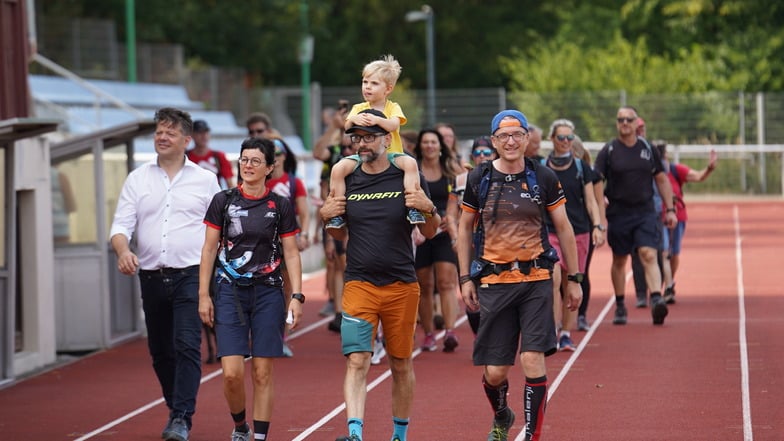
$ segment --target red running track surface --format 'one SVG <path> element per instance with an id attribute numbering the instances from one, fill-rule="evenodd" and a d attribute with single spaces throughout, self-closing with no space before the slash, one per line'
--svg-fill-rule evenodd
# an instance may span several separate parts
<path id="1" fill-rule="evenodd" d="M 551 395 L 545 419 L 545 440 L 784 440 L 784 339 L 784 298 L 781 294 L 784 201 L 753 201 L 690 202 L 688 225 L 677 283 L 677 304 L 672 305 L 664 326 L 652 327 L 649 309 L 635 309 L 632 283 L 627 286 L 628 325 L 612 326 L 612 296 L 609 277 L 610 252 L 606 246 L 597 250 L 591 269 L 593 292 L 589 316 L 594 328 L 589 333 L 573 332 L 577 353 L 559 353 L 547 359 Z M 167 414 L 160 395 L 143 338 L 38 374 L 0 390 L 0 440 L 158 440 Z M 305 282 L 307 327 L 289 337 L 296 357 L 275 361 L 276 402 L 269 439 L 331 441 L 345 432 L 345 416 L 342 407 L 342 385 L 345 362 L 340 352 L 339 336 L 325 329 L 327 320 L 316 315 L 326 299 L 322 272 Z M 485 440 L 492 416 L 481 387 L 481 369 L 470 362 L 472 335 L 462 319 L 457 330 L 461 344 L 455 353 L 415 353 L 416 391 L 409 435 L 410 440 Z M 217 365 L 205 365 L 191 441 L 229 439 L 231 426 Z M 384 362 L 370 369 L 365 440 L 388 440 L 391 434 L 390 379 Z M 522 376 L 518 363 L 510 378 L 510 402 L 518 417 L 509 439 L 522 440 Z"/>

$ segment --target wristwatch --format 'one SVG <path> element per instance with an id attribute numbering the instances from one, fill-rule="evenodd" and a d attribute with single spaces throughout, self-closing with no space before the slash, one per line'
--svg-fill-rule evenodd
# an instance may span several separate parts
<path id="1" fill-rule="evenodd" d="M 304 294 L 300 293 L 293 293 L 291 296 L 291 298 L 296 300 L 303 304 L 305 303 L 305 298 Z"/>
<path id="2" fill-rule="evenodd" d="M 567 275 L 567 280 L 571 282 L 582 283 L 585 277 L 585 273 L 578 273 L 580 272 L 572 274 Z"/>
<path id="3" fill-rule="evenodd" d="M 603 232 L 606 231 L 606 227 L 604 225 L 600 224 L 597 224 L 593 226 L 594 229 L 598 229 L 598 230 Z"/>

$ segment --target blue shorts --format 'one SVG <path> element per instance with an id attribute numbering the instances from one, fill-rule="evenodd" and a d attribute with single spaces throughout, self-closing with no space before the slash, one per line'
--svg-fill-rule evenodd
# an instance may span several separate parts
<path id="1" fill-rule="evenodd" d="M 616 214 L 608 218 L 608 223 L 607 240 L 612 250 L 613 254 L 622 256 L 631 254 L 641 247 L 649 247 L 656 250 L 660 249 L 662 224 L 659 217 L 656 212 L 652 212 Z"/>
<path id="2" fill-rule="evenodd" d="M 283 357 L 283 335 L 286 312 L 283 293 L 281 288 L 261 284 L 249 287 L 238 287 L 228 283 L 224 278 L 217 286 L 216 294 L 213 300 L 215 311 L 215 326 L 218 357 L 236 355 L 259 357 Z"/>
<path id="3" fill-rule="evenodd" d="M 685 233 L 686 223 L 680 220 L 672 230 L 663 227 L 663 249 L 669 251 L 670 255 L 679 255 L 681 251 L 683 238 Z"/>
<path id="4" fill-rule="evenodd" d="M 480 322 L 474 346 L 473 357 L 474 365 L 506 366 L 513 365 L 521 352 L 541 352 L 548 356 L 556 352 L 556 338 L 553 311 L 553 290 L 552 279 L 538 281 L 503 284 L 480 284 L 478 291 L 480 310 Z"/>

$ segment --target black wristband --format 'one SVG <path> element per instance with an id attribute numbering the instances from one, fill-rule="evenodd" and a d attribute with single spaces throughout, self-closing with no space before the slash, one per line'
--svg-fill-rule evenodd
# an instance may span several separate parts
<path id="1" fill-rule="evenodd" d="M 471 281 L 472 280 L 470 276 L 468 275 L 463 275 L 459 277 L 459 281 L 460 285 L 464 284 Z"/>
<path id="2" fill-rule="evenodd" d="M 300 293 L 293 293 L 291 296 L 291 298 L 296 300 L 303 304 L 304 304 L 305 300 L 305 298 L 304 294 Z"/>

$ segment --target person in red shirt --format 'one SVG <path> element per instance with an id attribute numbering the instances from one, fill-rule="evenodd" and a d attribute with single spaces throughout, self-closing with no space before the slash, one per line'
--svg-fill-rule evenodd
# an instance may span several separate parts
<path id="1" fill-rule="evenodd" d="M 210 138 L 210 128 L 205 120 L 196 120 L 193 124 L 193 131 L 192 135 L 194 147 L 186 152 L 188 159 L 200 166 L 216 174 L 220 186 L 224 189 L 229 188 L 233 188 L 235 185 L 234 173 L 231 165 L 224 152 L 211 150 L 208 145 Z"/>
<path id="2" fill-rule="evenodd" d="M 662 268 L 664 276 L 665 289 L 664 298 L 667 304 L 675 303 L 674 277 L 679 265 L 679 259 L 682 241 L 685 233 L 687 218 L 686 206 L 683 197 L 683 188 L 687 182 L 702 182 L 712 173 L 716 166 L 718 157 L 715 150 L 710 150 L 709 162 L 705 169 L 695 170 L 683 164 L 672 163 L 667 156 L 667 142 L 662 140 L 655 140 L 652 144 L 660 153 L 664 168 L 673 190 L 674 204 L 676 211 L 677 225 L 671 229 L 663 228 L 663 263 Z"/>

